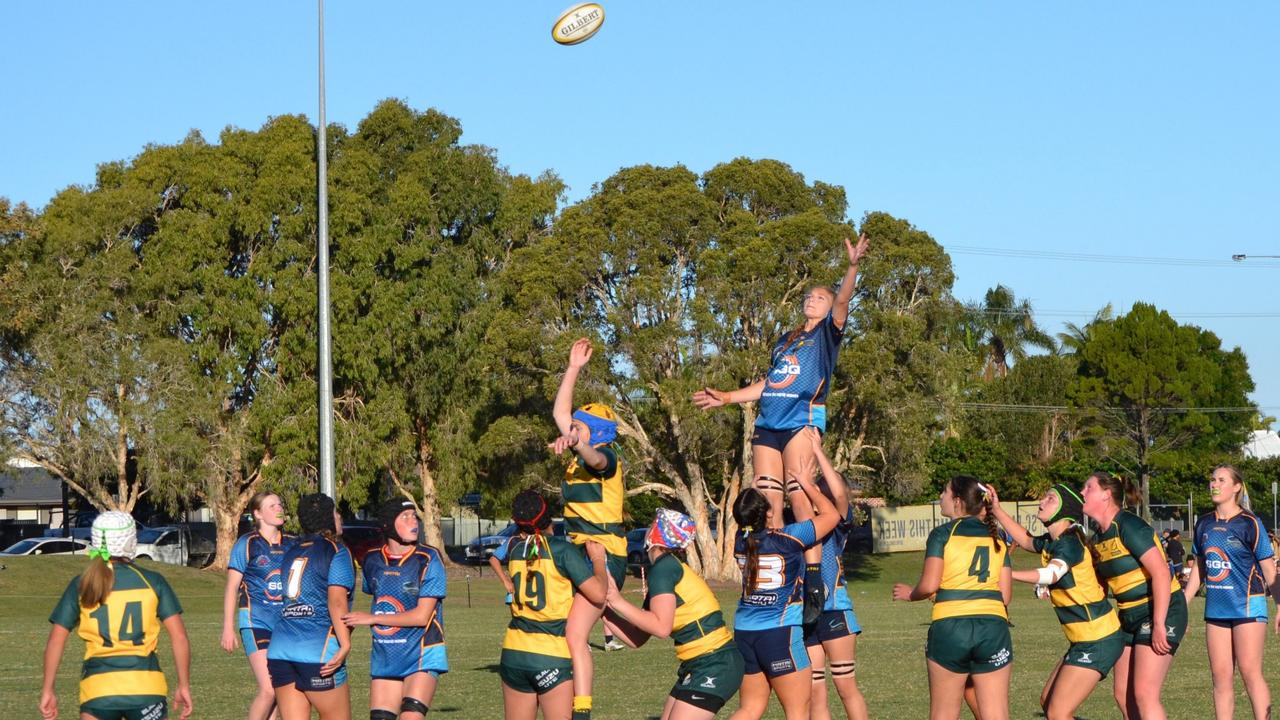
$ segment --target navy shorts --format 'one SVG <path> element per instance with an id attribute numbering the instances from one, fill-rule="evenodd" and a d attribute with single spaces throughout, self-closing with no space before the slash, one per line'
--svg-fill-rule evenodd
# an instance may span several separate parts
<path id="1" fill-rule="evenodd" d="M 838 610 L 824 611 L 814 623 L 804 626 L 804 640 L 807 647 L 819 645 L 821 643 L 859 634 L 861 630 L 853 610 Z"/>
<path id="2" fill-rule="evenodd" d="M 1229 619 L 1209 618 L 1205 618 L 1205 624 L 1225 628 L 1233 628 L 1237 626 L 1258 623 L 1268 623 L 1269 617 L 1257 617 L 1253 618 L 1233 618 Z"/>
<path id="3" fill-rule="evenodd" d="M 272 631 L 268 629 L 264 629 L 253 627 L 243 627 L 239 629 L 241 636 L 241 642 L 247 657 L 260 650 L 266 650 L 270 643 Z"/>
<path id="4" fill-rule="evenodd" d="M 345 664 L 330 676 L 320 676 L 321 663 L 304 663 L 275 659 L 268 659 L 268 671 L 274 688 L 293 685 L 300 691 L 309 692 L 331 690 L 345 685 L 347 672 Z"/>
<path id="5" fill-rule="evenodd" d="M 780 430 L 766 428 L 755 426 L 750 443 L 754 446 L 763 446 L 771 448 L 781 453 L 792 438 L 801 431 L 803 427 Z"/>
<path id="6" fill-rule="evenodd" d="M 784 626 L 765 630 L 735 630 L 735 642 L 743 657 L 745 674 L 765 673 L 766 677 L 773 678 L 809 668 L 810 664 L 803 640 L 803 634 L 800 626 Z"/>

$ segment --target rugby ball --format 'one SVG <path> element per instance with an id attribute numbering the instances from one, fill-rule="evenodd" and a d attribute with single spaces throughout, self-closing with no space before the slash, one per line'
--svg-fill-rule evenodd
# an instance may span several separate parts
<path id="1" fill-rule="evenodd" d="M 554 23 L 552 30 L 553 39 L 560 45 L 574 45 L 585 41 L 598 32 L 604 21 L 605 15 L 604 8 L 598 3 L 582 3 L 566 9 Z"/>

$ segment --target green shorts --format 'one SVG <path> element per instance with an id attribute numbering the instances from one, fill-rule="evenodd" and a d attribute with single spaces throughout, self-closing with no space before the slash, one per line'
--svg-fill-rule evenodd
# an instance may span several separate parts
<path id="1" fill-rule="evenodd" d="M 1185 634 L 1188 624 L 1188 611 L 1184 594 L 1180 591 L 1171 593 L 1164 632 L 1171 647 L 1170 654 L 1174 654 Z M 1127 635 L 1126 644 L 1130 646 L 1141 645 L 1151 646 L 1152 629 L 1149 604 L 1143 613 L 1127 617 L 1121 616 L 1121 631 Z"/>
<path id="2" fill-rule="evenodd" d="M 1072 643 L 1063 657 L 1062 664 L 1090 669 L 1099 672 L 1103 679 L 1107 676 L 1127 646 L 1126 641 L 1128 636 L 1122 631 L 1118 630 L 1112 634 L 1097 640 Z"/>
<path id="3" fill-rule="evenodd" d="M 627 574 L 628 566 L 626 556 L 620 555 L 606 554 L 607 562 L 607 571 L 613 578 L 620 590 L 623 586 Z"/>
<path id="4" fill-rule="evenodd" d="M 519 692 L 541 694 L 546 693 L 564 682 L 572 679 L 572 663 L 570 659 L 504 649 L 500 655 L 499 674 L 504 684 Z"/>
<path id="5" fill-rule="evenodd" d="M 91 716 L 97 720 L 164 720 L 168 717 L 167 710 L 167 700 L 163 698 L 149 701 L 145 706 L 135 707 L 126 709 L 115 707 L 121 704 L 116 698 L 104 697 L 80 705 L 80 712 Z"/>
<path id="6" fill-rule="evenodd" d="M 993 616 L 970 616 L 949 618 L 932 622 L 929 630 L 925 656 L 949 671 L 961 674 L 979 674 L 999 670 L 1013 661 L 1012 646 L 1008 620 Z"/>
<path id="7" fill-rule="evenodd" d="M 677 670 L 677 680 L 669 694 L 674 699 L 714 713 L 718 712 L 739 690 L 744 674 L 744 660 L 734 643 L 730 642 L 708 654 L 682 662 Z"/>

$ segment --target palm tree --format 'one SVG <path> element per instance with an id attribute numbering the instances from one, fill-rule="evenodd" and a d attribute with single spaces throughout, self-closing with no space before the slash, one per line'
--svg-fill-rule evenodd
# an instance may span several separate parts
<path id="1" fill-rule="evenodd" d="M 1065 354 L 1075 355 L 1079 353 L 1087 342 L 1090 328 L 1099 323 L 1108 322 L 1114 319 L 1113 305 L 1108 303 L 1097 311 L 1091 321 L 1082 327 L 1072 323 L 1065 323 L 1066 331 L 1057 334 L 1060 345 Z"/>
<path id="2" fill-rule="evenodd" d="M 983 377 L 987 380 L 1007 375 L 1011 360 L 1017 362 L 1027 357 L 1029 348 L 1036 347 L 1051 352 L 1058 352 L 1053 339 L 1035 323 L 1031 306 L 1028 300 L 1018 300 L 1012 290 L 1001 284 L 987 291 L 982 304 L 973 304 L 968 308 L 972 319 L 970 325 L 974 329 L 979 350 L 985 355 Z"/>

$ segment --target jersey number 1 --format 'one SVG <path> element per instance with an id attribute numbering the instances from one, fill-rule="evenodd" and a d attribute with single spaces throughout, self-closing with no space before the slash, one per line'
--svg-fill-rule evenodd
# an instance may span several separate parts
<path id="1" fill-rule="evenodd" d="M 976 548 L 970 565 L 968 571 L 968 575 L 972 577 L 976 577 L 980 583 L 985 583 L 989 577 L 990 553 L 988 547 L 983 546 Z"/>
<path id="2" fill-rule="evenodd" d="M 143 644 L 144 636 L 142 617 L 142 603 L 137 601 L 126 602 L 122 616 L 121 623 L 115 638 L 116 641 L 131 641 L 135 646 Z M 114 647 L 109 627 L 110 613 L 107 604 L 100 604 L 98 608 L 88 614 L 98 622 L 98 633 L 102 640 L 103 647 Z"/>

